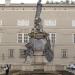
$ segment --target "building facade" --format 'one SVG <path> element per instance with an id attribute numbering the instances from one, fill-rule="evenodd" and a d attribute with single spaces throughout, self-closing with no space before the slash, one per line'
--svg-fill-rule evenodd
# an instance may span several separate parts
<path id="1" fill-rule="evenodd" d="M 0 64 L 6 64 L 19 65 L 23 65 L 27 64 L 25 62 L 24 54 L 25 44 L 29 41 L 29 37 L 28 34 L 34 26 L 34 20 L 36 9 L 36 5 L 34 4 L 9 4 L 11 5 L 0 4 Z M 75 62 L 75 5 L 61 4 L 63 5 L 57 4 L 44 4 L 42 8 L 41 19 L 42 17 L 42 24 L 45 32 L 46 31 L 48 33 L 51 41 L 52 50 L 54 51 L 54 58 L 52 62 L 51 63 L 47 62 L 47 66 L 45 68 L 48 70 L 50 68 L 57 69 L 57 65 L 59 69 L 61 66 L 65 66 L 70 64 L 74 64 Z M 28 62 L 29 64 L 32 61 L 29 57 Z M 49 64 L 51 67 L 48 66 Z M 39 59 L 38 61 L 40 61 Z"/>

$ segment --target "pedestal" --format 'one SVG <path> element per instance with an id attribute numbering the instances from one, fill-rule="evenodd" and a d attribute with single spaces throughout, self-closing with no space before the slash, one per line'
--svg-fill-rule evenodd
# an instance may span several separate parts
<path id="1" fill-rule="evenodd" d="M 32 65 L 34 66 L 34 70 L 35 70 L 39 71 L 37 70 L 44 71 L 44 67 L 46 64 L 45 60 L 45 56 L 43 55 L 43 51 L 41 50 L 35 50 L 33 58 L 33 62 Z"/>

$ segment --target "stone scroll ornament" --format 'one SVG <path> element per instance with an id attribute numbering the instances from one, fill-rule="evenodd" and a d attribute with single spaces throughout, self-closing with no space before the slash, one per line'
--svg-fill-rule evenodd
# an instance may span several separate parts
<path id="1" fill-rule="evenodd" d="M 42 50 L 43 52 L 44 57 L 45 56 L 49 63 L 50 62 L 53 60 L 54 56 L 54 54 L 52 50 L 51 51 L 51 46 L 49 36 L 49 34 L 44 31 L 43 30 L 42 21 L 40 17 L 41 11 L 42 11 L 42 7 L 41 0 L 39 0 L 36 7 L 36 13 L 34 21 L 34 27 L 31 32 L 30 34 L 29 32 L 29 37 L 30 37 L 29 41 L 30 42 L 25 45 L 27 49 L 25 52 L 25 58 L 27 58 L 27 56 L 33 56 L 35 51 L 38 50 Z"/>

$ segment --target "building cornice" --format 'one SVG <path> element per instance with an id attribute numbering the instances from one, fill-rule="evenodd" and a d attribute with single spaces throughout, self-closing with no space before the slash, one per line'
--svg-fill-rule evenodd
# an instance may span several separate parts
<path id="1" fill-rule="evenodd" d="M 0 4 L 0 7 L 36 7 L 36 4 L 12 4 L 8 5 L 4 4 Z M 75 7 L 75 4 L 43 4 L 43 7 Z"/>

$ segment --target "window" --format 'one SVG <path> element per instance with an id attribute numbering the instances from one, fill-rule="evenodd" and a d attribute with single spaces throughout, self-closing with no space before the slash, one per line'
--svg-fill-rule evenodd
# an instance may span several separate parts
<path id="1" fill-rule="evenodd" d="M 75 34 L 72 34 L 72 38 L 74 44 L 75 42 Z"/>
<path id="2" fill-rule="evenodd" d="M 2 25 L 2 20 L 0 20 L 0 25 Z"/>
<path id="3" fill-rule="evenodd" d="M 25 49 L 20 49 L 20 58 L 25 58 Z"/>
<path id="4" fill-rule="evenodd" d="M 23 41 L 22 42 L 23 38 L 22 40 L 23 37 L 21 33 L 19 33 L 18 36 L 18 43 L 22 43 Z"/>
<path id="5" fill-rule="evenodd" d="M 49 33 L 50 42 L 54 44 L 55 44 L 56 40 L 56 33 Z"/>
<path id="6" fill-rule="evenodd" d="M 0 33 L 0 44 L 2 41 L 2 33 Z"/>
<path id="7" fill-rule="evenodd" d="M 18 43 L 28 43 L 29 41 L 29 37 L 27 33 L 26 34 L 24 33 L 18 33 L 17 40 Z"/>
<path id="8" fill-rule="evenodd" d="M 75 20 L 72 20 L 72 26 L 75 26 Z"/>
<path id="9" fill-rule="evenodd" d="M 5 60 L 5 55 L 6 54 L 2 53 L 2 60 Z"/>
<path id="10" fill-rule="evenodd" d="M 65 49 L 61 49 L 62 58 L 67 58 L 68 56 L 68 52 L 67 51 L 69 50 Z"/>
<path id="11" fill-rule="evenodd" d="M 29 38 L 28 34 L 24 34 L 24 43 L 28 43 L 29 42 Z"/>
<path id="12" fill-rule="evenodd" d="M 22 20 L 18 20 L 17 23 L 18 26 L 29 26 L 29 20 L 20 19 Z"/>
<path id="13" fill-rule="evenodd" d="M 44 20 L 45 27 L 46 26 L 56 26 L 56 20 Z"/>
<path id="14" fill-rule="evenodd" d="M 8 52 L 9 57 L 12 57 L 10 58 L 14 57 L 14 49 L 9 49 Z"/>

